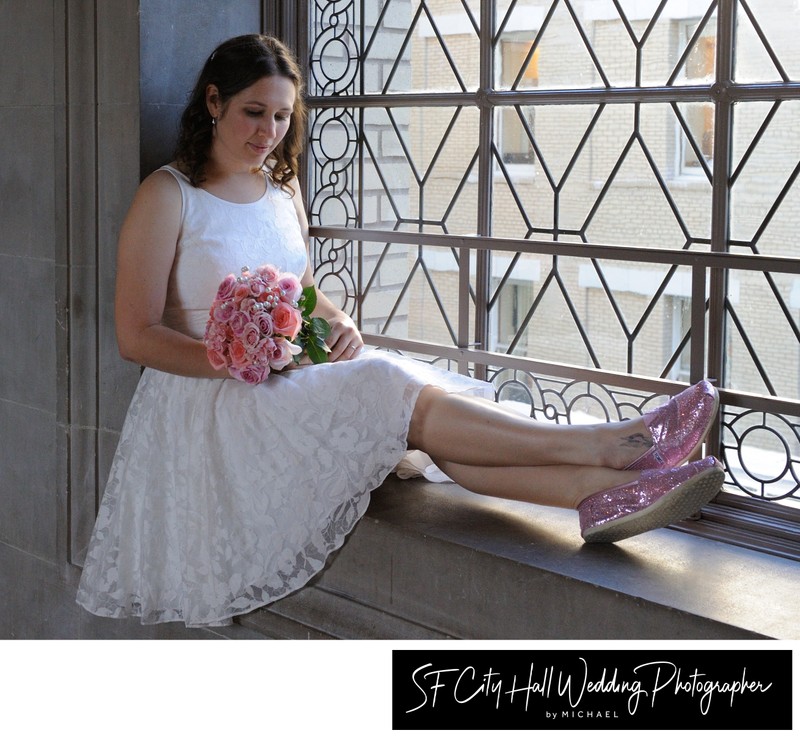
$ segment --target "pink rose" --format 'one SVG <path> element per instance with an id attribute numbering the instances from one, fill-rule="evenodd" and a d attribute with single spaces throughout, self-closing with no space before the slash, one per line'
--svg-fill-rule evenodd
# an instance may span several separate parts
<path id="1" fill-rule="evenodd" d="M 279 270 L 275 267 L 266 263 L 265 265 L 259 266 L 256 270 L 257 274 L 263 279 L 266 284 L 267 288 L 271 288 L 275 286 L 280 276 Z"/>
<path id="2" fill-rule="evenodd" d="M 270 313 L 266 311 L 262 311 L 254 318 L 254 322 L 263 336 L 271 336 L 274 331 L 274 322 Z"/>
<path id="3" fill-rule="evenodd" d="M 224 278 L 218 289 L 216 299 L 223 302 L 232 298 L 234 293 L 237 282 L 233 274 L 230 274 Z"/>
<path id="4" fill-rule="evenodd" d="M 241 336 L 246 326 L 249 322 L 249 318 L 247 314 L 240 311 L 235 311 L 229 320 L 228 323 L 232 332 L 236 336 Z"/>
<path id="5" fill-rule="evenodd" d="M 228 322 L 236 310 L 231 302 L 225 302 L 217 305 L 213 308 L 213 319 L 221 323 L 224 323 Z"/>
<path id="6" fill-rule="evenodd" d="M 243 312 L 247 313 L 251 312 L 253 307 L 258 304 L 254 298 L 250 297 L 245 297 L 239 304 L 239 309 Z"/>
<path id="7" fill-rule="evenodd" d="M 277 338 L 274 343 L 274 348 L 269 363 L 273 370 L 280 371 L 293 361 L 293 356 L 299 354 L 302 350 L 302 348 L 282 338 Z"/>
<path id="8" fill-rule="evenodd" d="M 269 366 L 253 365 L 241 369 L 233 367 L 229 370 L 229 374 L 234 378 L 251 385 L 259 384 L 264 381 L 270 372 Z"/>
<path id="9" fill-rule="evenodd" d="M 254 355 L 254 360 L 259 362 L 269 364 L 275 350 L 275 339 L 268 337 L 263 339 Z"/>
<path id="10" fill-rule="evenodd" d="M 278 280 L 278 288 L 284 293 L 282 299 L 290 303 L 296 303 L 302 295 L 303 288 L 299 279 L 294 274 L 286 273 Z"/>
<path id="11" fill-rule="evenodd" d="M 280 302 L 272 311 L 272 316 L 275 332 L 286 337 L 290 340 L 294 340 L 302 327 L 302 316 L 299 310 L 284 302 Z"/>
<path id="12" fill-rule="evenodd" d="M 218 350 L 209 348 L 207 351 L 207 357 L 210 363 L 215 370 L 221 369 L 227 367 L 227 361 L 223 354 Z"/>
<path id="13" fill-rule="evenodd" d="M 254 277 L 250 279 L 250 295 L 255 298 L 258 299 L 260 295 L 264 294 L 268 288 L 264 280 L 260 277 Z"/>
<path id="14" fill-rule="evenodd" d="M 204 340 L 206 343 L 224 339 L 225 331 L 223 327 L 218 323 L 212 320 L 209 320 L 206 325 L 204 336 Z"/>
<path id="15" fill-rule="evenodd" d="M 203 339 L 207 349 L 215 351 L 224 356 L 225 352 L 225 341 L 223 337 L 219 335 L 213 335 Z"/>
<path id="16" fill-rule="evenodd" d="M 237 302 L 242 300 L 250 295 L 250 287 L 247 282 L 243 281 L 244 282 L 237 282 L 237 283 L 234 289 L 234 298 Z"/>
<path id="17" fill-rule="evenodd" d="M 242 343 L 248 351 L 249 353 L 253 353 L 258 347 L 261 341 L 261 335 L 257 326 L 252 322 L 248 322 L 243 329 L 240 339 Z"/>
<path id="18" fill-rule="evenodd" d="M 229 352 L 232 365 L 237 368 L 242 368 L 249 363 L 249 359 L 246 347 L 238 337 L 231 342 Z"/>

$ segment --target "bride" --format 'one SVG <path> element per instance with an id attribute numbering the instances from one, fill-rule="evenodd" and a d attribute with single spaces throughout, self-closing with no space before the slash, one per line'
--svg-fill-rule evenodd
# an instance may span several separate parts
<path id="1" fill-rule="evenodd" d="M 180 620 L 191 626 L 218 625 L 297 590 L 322 568 L 366 510 L 370 494 L 413 448 L 426 452 L 449 477 L 475 493 L 577 509 L 582 538 L 590 542 L 611 542 L 670 524 L 697 511 L 717 493 L 723 480 L 721 464 L 712 457 L 691 462 L 718 412 L 718 394 L 709 382 L 701 382 L 641 418 L 590 426 L 545 425 L 506 411 L 492 401 L 491 385 L 381 352 L 367 351 L 354 321 L 319 292 L 315 313 L 331 324 L 329 362 L 271 373 L 262 383 L 249 386 L 210 364 L 202 337 L 220 281 L 245 266 L 271 265 L 299 276 L 306 287 L 315 284 L 308 254 L 308 227 L 297 179 L 305 126 L 301 78 L 296 62 L 280 41 L 250 34 L 225 41 L 207 59 L 184 112 L 175 161 L 143 180 L 120 232 L 115 313 L 119 350 L 124 358 L 145 367 L 127 415 L 87 555 L 77 599 L 89 612 L 108 617 L 138 616 L 144 624 Z"/>

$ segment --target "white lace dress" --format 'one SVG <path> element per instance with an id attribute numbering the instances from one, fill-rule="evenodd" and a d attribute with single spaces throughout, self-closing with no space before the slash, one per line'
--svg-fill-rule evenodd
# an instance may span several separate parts
<path id="1" fill-rule="evenodd" d="M 431 383 L 450 391 L 491 394 L 488 385 L 417 362 L 370 350 L 354 361 L 317 365 L 273 375 L 256 387 L 231 379 L 186 378 L 146 368 L 129 407 L 85 562 L 76 601 L 92 613 L 110 617 L 138 616 L 144 624 L 183 620 L 188 626 L 225 625 L 234 617 L 294 592 L 322 569 L 329 554 L 338 548 L 366 510 L 370 494 L 404 458 L 410 416 L 420 389 Z M 183 196 L 182 229 L 170 281 L 164 323 L 194 337 L 202 337 L 210 305 L 224 275 L 266 263 L 302 275 L 307 257 L 292 200 L 270 182 L 262 199 L 252 204 L 233 204 L 191 186 L 179 172 L 169 169 L 179 182 Z"/>

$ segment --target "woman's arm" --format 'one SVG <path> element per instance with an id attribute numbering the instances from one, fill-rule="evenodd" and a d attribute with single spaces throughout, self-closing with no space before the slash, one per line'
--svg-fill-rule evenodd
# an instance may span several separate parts
<path id="1" fill-rule="evenodd" d="M 152 174 L 141 183 L 121 230 L 118 249 L 115 306 L 115 322 L 119 351 L 124 359 L 163 371 L 186 376 L 203 377 L 228 377 L 226 370 L 214 370 L 208 361 L 203 343 L 161 324 L 166 298 L 169 277 L 175 256 L 180 224 L 182 203 L 179 185 L 169 173 L 161 171 Z"/>
<path id="2" fill-rule="evenodd" d="M 329 361 L 348 360 L 357 356 L 364 344 L 360 333 L 351 317 L 333 304 L 321 291 L 317 288 L 317 304 L 313 314 L 326 319 L 331 326 L 331 334 L 325 341 L 331 349 L 329 356 Z M 300 192 L 299 184 L 296 180 L 291 183 L 295 193 L 293 199 L 297 213 L 303 237 L 308 249 L 309 239 L 309 230 L 307 217 Z M 304 287 L 314 285 L 314 279 L 309 255 L 308 265 L 301 281 Z"/>

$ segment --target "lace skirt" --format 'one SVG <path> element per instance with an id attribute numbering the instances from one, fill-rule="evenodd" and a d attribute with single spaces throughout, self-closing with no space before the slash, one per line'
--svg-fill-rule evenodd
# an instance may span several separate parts
<path id="1" fill-rule="evenodd" d="M 94 614 L 111 617 L 136 616 L 144 623 L 183 621 L 188 626 L 226 625 L 234 615 L 246 613 L 295 591 L 322 569 L 329 554 L 339 547 L 368 507 L 369 495 L 404 458 L 409 422 L 420 389 L 429 384 L 451 391 L 492 396 L 490 385 L 413 361 L 373 350 L 354 361 L 319 365 L 270 376 L 262 385 L 252 386 L 235 381 L 180 377 L 149 369 L 144 371 L 128 412 L 90 543 L 77 596 L 78 603 Z"/>

